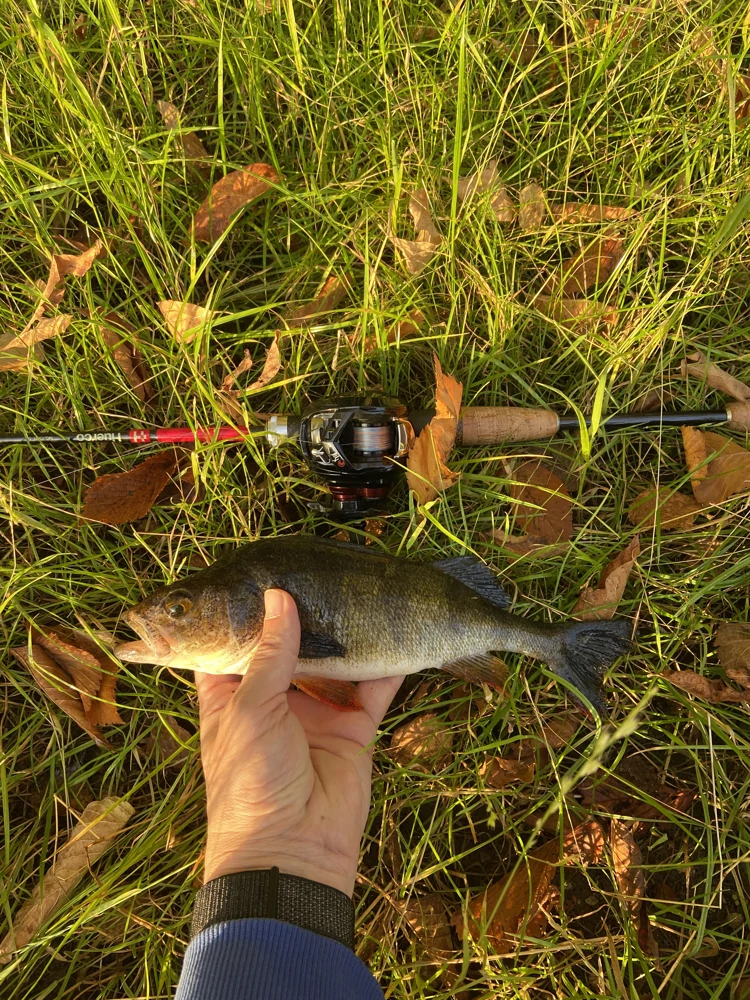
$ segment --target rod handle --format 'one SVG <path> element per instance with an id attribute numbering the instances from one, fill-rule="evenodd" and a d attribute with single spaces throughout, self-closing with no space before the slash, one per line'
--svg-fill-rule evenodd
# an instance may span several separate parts
<path id="1" fill-rule="evenodd" d="M 462 412 L 457 435 L 457 444 L 465 446 L 494 445 L 509 442 L 523 442 L 551 438 L 558 432 L 560 423 L 559 415 L 553 411 L 544 409 L 505 407 L 468 407 Z"/>
<path id="2" fill-rule="evenodd" d="M 726 404 L 727 418 L 728 426 L 736 430 L 741 430 L 746 432 L 750 432 L 750 401 L 734 402 Z"/>

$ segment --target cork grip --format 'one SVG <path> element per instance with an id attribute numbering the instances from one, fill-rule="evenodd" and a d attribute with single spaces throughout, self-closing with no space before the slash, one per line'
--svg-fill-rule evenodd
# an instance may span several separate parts
<path id="1" fill-rule="evenodd" d="M 509 442 L 519 442 L 537 440 L 553 437 L 559 430 L 559 416 L 551 410 L 504 407 L 469 407 L 462 412 L 457 439 L 457 443 L 467 446 L 480 445 L 491 445 Z"/>
<path id="2" fill-rule="evenodd" d="M 728 425 L 733 429 L 737 430 L 750 431 L 750 402 L 745 401 L 743 402 L 733 402 L 726 405 L 728 420 Z"/>

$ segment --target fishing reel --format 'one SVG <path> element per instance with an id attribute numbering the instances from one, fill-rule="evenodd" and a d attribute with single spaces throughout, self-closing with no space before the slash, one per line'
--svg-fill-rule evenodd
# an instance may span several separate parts
<path id="1" fill-rule="evenodd" d="M 411 428 L 406 418 L 406 408 L 396 400 L 382 397 L 357 397 L 317 401 L 299 417 L 275 414 L 268 419 L 266 438 L 274 446 L 284 439 L 297 437 L 303 455 L 311 470 L 327 484 L 331 497 L 330 503 L 309 502 L 310 509 L 348 520 L 380 511 L 401 471 L 396 462 L 406 456 Z"/>

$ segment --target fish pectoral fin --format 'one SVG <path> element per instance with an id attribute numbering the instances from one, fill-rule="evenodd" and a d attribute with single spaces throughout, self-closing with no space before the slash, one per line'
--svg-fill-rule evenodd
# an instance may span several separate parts
<path id="1" fill-rule="evenodd" d="M 434 562 L 432 565 L 439 570 L 457 580 L 497 607 L 505 608 L 509 606 L 511 602 L 510 597 L 498 581 L 493 572 L 483 563 L 472 556 L 458 556 Z"/>
<path id="2" fill-rule="evenodd" d="M 303 629 L 301 633 L 299 659 L 323 659 L 343 657 L 346 653 L 346 649 L 334 638 L 324 633 Z"/>
<path id="3" fill-rule="evenodd" d="M 503 692 L 508 675 L 508 669 L 503 660 L 489 653 L 484 653 L 458 659 L 443 664 L 441 669 L 454 676 L 472 683 L 483 683 L 498 691 Z"/>
<path id="4" fill-rule="evenodd" d="M 359 699 L 357 685 L 351 682 L 300 674 L 292 676 L 292 682 L 297 688 L 316 700 L 341 711 L 359 711 L 363 709 Z"/>

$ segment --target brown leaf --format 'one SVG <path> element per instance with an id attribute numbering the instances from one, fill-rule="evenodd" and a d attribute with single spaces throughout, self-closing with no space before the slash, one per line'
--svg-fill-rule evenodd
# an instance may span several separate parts
<path id="1" fill-rule="evenodd" d="M 603 856 L 606 839 L 604 831 L 600 823 L 596 820 L 589 820 L 568 831 L 563 838 L 563 850 L 562 859 L 567 864 L 575 863 L 584 865 L 598 864 Z"/>
<path id="2" fill-rule="evenodd" d="M 410 898 L 403 911 L 405 921 L 418 940 L 428 956 L 438 961 L 445 961 L 454 957 L 456 950 L 453 944 L 448 908 L 444 898 L 440 893 L 434 892 L 419 896 L 415 895 Z"/>
<path id="3" fill-rule="evenodd" d="M 719 624 L 715 637 L 715 644 L 719 660 L 726 671 L 744 671 L 750 669 L 750 624 L 733 622 Z M 739 674 L 731 679 L 737 679 L 745 674 Z"/>
<path id="4" fill-rule="evenodd" d="M 435 354 L 434 360 L 436 383 L 436 400 L 435 415 L 422 431 L 412 446 L 407 457 L 407 480 L 409 487 L 417 496 L 419 503 L 423 504 L 435 498 L 455 481 L 456 475 L 449 470 L 445 464 L 455 442 L 461 405 L 462 385 L 451 376 L 443 373 L 439 360 Z"/>
<path id="5" fill-rule="evenodd" d="M 637 929 L 639 945 L 645 954 L 658 959 L 658 949 L 654 940 L 644 898 L 646 886 L 642 863 L 641 851 L 627 825 L 613 818 L 611 822 L 610 842 L 615 879 L 621 899 Z"/>
<path id="6" fill-rule="evenodd" d="M 750 701 L 750 690 L 736 691 L 720 680 L 708 678 L 691 670 L 670 671 L 666 670 L 661 673 L 661 677 L 687 693 L 713 704 L 726 703 L 738 703 Z"/>
<path id="7" fill-rule="evenodd" d="M 533 781 L 536 770 L 536 754 L 534 744 L 528 741 L 522 741 L 514 754 L 502 757 L 494 757 L 485 764 L 480 770 L 480 774 L 488 788 L 499 789 L 516 782 L 529 783 Z"/>
<path id="8" fill-rule="evenodd" d="M 259 378 L 249 385 L 245 391 L 262 388 L 270 382 L 276 375 L 281 367 L 281 358 L 279 344 L 279 331 L 275 332 L 273 341 L 267 351 L 265 362 Z"/>
<path id="9" fill-rule="evenodd" d="M 9 352 L 22 351 L 28 358 L 28 349 L 41 342 L 55 337 L 65 332 L 73 319 L 72 315 L 62 314 L 54 317 L 40 319 L 33 325 L 16 335 L 9 333 L 0 337 L 0 352 Z"/>
<path id="10" fill-rule="evenodd" d="M 151 375 L 137 346 L 137 339 L 135 329 L 129 321 L 114 311 L 110 311 L 101 318 L 100 329 L 103 341 L 112 352 L 113 357 L 141 402 L 146 403 L 152 398 L 153 394 L 150 383 Z"/>
<path id="11" fill-rule="evenodd" d="M 628 520 L 642 530 L 654 529 L 658 520 L 662 531 L 687 530 L 692 526 L 700 507 L 692 498 L 682 493 L 675 492 L 666 487 L 648 488 L 638 495 L 631 504 L 628 510 Z"/>
<path id="12" fill-rule="evenodd" d="M 288 326 L 303 326 L 308 325 L 314 320 L 336 309 L 351 288 L 346 276 L 331 275 L 325 282 L 317 296 L 309 303 L 290 312 L 286 318 Z"/>
<path id="13" fill-rule="evenodd" d="M 562 264 L 558 272 L 553 273 L 544 284 L 542 292 L 549 294 L 561 294 L 565 297 L 572 297 L 584 293 L 590 288 L 605 281 L 612 273 L 623 257 L 623 241 L 617 238 L 600 237 L 596 241 Z"/>
<path id="14" fill-rule="evenodd" d="M 227 392 L 232 390 L 234 386 L 238 381 L 240 376 L 251 369 L 253 362 L 248 348 L 244 349 L 243 358 L 231 373 L 227 374 L 222 381 L 222 391 Z"/>
<path id="15" fill-rule="evenodd" d="M 177 458 L 173 450 L 165 450 L 152 455 L 126 472 L 109 474 L 97 478 L 86 491 L 80 520 L 97 521 L 112 525 L 119 525 L 144 517 L 151 509 L 157 498 L 165 488 L 177 466 Z"/>
<path id="16" fill-rule="evenodd" d="M 545 195 L 541 187 L 533 182 L 522 189 L 519 196 L 518 220 L 522 230 L 526 232 L 535 231 L 542 227 L 548 211 Z"/>
<path id="17" fill-rule="evenodd" d="M 163 765 L 172 768 L 181 768 L 188 761 L 190 754 L 184 745 L 191 740 L 191 735 L 173 716 L 165 716 L 157 721 L 156 732 L 152 731 L 144 741 L 147 750 L 150 754 L 157 748 L 159 762 Z"/>
<path id="18" fill-rule="evenodd" d="M 211 173 L 211 157 L 198 137 L 192 131 L 183 133 L 177 138 L 183 149 L 185 160 L 206 178 Z M 170 102 L 159 100 L 157 106 L 166 127 L 172 132 L 181 128 L 179 110 Z"/>
<path id="19" fill-rule="evenodd" d="M 531 460 L 523 463 L 515 470 L 510 487 L 510 496 L 515 502 L 513 506 L 516 526 L 526 533 L 527 537 L 549 544 L 570 540 L 573 534 L 572 501 L 568 491 L 560 478 L 538 460 Z"/>
<path id="20" fill-rule="evenodd" d="M 554 749 L 559 749 L 569 744 L 578 728 L 580 724 L 572 717 L 564 715 L 552 720 L 543 726 L 541 733 L 542 740 L 547 747 Z"/>
<path id="21" fill-rule="evenodd" d="M 23 905 L 13 921 L 12 929 L 0 944 L 0 962 L 8 963 L 13 953 L 28 944 L 43 925 L 70 896 L 81 879 L 112 844 L 114 840 L 133 816 L 134 810 L 130 804 L 114 797 L 88 803 L 66 842 L 56 855 L 53 866 L 46 871 L 42 884 L 36 886 L 30 899 Z"/>
<path id="22" fill-rule="evenodd" d="M 196 241 L 213 243 L 226 231 L 233 216 L 248 203 L 258 198 L 280 180 L 279 173 L 271 166 L 260 162 L 239 170 L 231 172 L 215 184 L 196 213 L 193 223 L 193 234 Z"/>
<path id="23" fill-rule="evenodd" d="M 577 325 L 596 324 L 601 323 L 608 326 L 614 325 L 619 317 L 617 309 L 602 302 L 591 301 L 587 299 L 571 299 L 539 294 L 534 297 L 533 304 L 541 313 L 553 320 L 562 324 Z"/>
<path id="24" fill-rule="evenodd" d="M 639 214 L 635 209 L 606 205 L 598 205 L 583 203 L 568 203 L 563 205 L 551 205 L 550 209 L 554 218 L 561 221 L 582 222 L 623 221 L 639 216 Z"/>
<path id="25" fill-rule="evenodd" d="M 622 596 L 633 566 L 640 552 L 640 542 L 637 535 L 628 546 L 613 559 L 604 569 L 596 589 L 587 586 L 581 594 L 572 613 L 582 620 L 608 619 L 612 617 Z"/>
<path id="26" fill-rule="evenodd" d="M 434 713 L 428 712 L 415 717 L 402 724 L 395 729 L 391 738 L 390 755 L 395 763 L 403 767 L 431 771 L 441 768 L 452 756 L 453 734 Z"/>
<path id="27" fill-rule="evenodd" d="M 421 328 L 425 321 L 425 317 L 421 311 L 415 308 L 409 311 L 404 318 L 393 324 L 386 332 L 386 343 L 393 343 L 421 334 Z M 373 334 L 368 336 L 365 341 L 365 353 L 370 353 L 378 347 L 377 337 Z"/>
<path id="28" fill-rule="evenodd" d="M 402 253 L 409 273 L 415 275 L 421 272 L 433 257 L 437 251 L 442 239 L 436 228 L 430 212 L 427 194 L 422 188 L 410 194 L 409 211 L 412 217 L 417 233 L 416 240 L 406 240 L 393 236 L 389 237 L 394 244 Z"/>
<path id="29" fill-rule="evenodd" d="M 684 378 L 692 374 L 696 379 L 706 382 L 712 388 L 728 395 L 739 401 L 750 400 L 750 387 L 708 360 L 704 354 L 698 350 L 689 356 L 689 360 L 683 360 L 681 364 L 681 373 Z"/>
<path id="30" fill-rule="evenodd" d="M 157 305 L 163 317 L 168 330 L 179 344 L 187 344 L 192 342 L 201 327 L 208 326 L 217 312 L 189 303 L 173 300 L 161 300 Z"/>
<path id="31" fill-rule="evenodd" d="M 747 491 L 750 487 L 750 452 L 732 440 L 713 432 L 703 432 L 694 428 L 683 427 L 683 438 L 688 469 L 691 473 L 691 484 L 696 500 L 702 505 L 720 504 L 730 497 Z"/>
<path id="32" fill-rule="evenodd" d="M 469 200 L 476 192 L 491 191 L 490 206 L 498 222 L 514 222 L 516 214 L 515 205 L 498 177 L 496 160 L 492 160 L 484 171 L 458 178 L 458 201 L 463 202 Z"/>
<path id="33" fill-rule="evenodd" d="M 641 396 L 632 407 L 634 412 L 647 412 L 658 411 L 662 409 L 670 396 L 662 391 L 651 389 Z"/>

